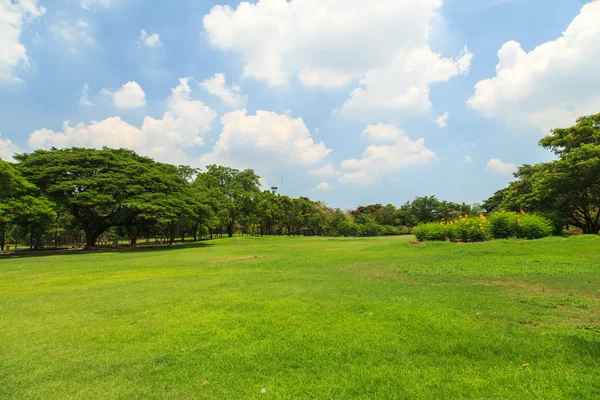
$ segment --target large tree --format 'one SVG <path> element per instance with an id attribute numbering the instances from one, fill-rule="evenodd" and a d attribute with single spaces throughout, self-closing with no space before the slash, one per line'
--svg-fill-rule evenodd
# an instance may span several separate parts
<path id="1" fill-rule="evenodd" d="M 180 177 L 176 167 L 158 163 L 149 158 L 139 156 L 130 150 L 105 148 L 100 150 L 80 148 L 47 150 L 40 150 L 27 154 L 20 154 L 14 157 L 19 161 L 18 168 L 27 179 L 39 187 L 46 196 L 69 211 L 77 220 L 86 234 L 86 249 L 95 248 L 98 237 L 109 228 L 121 224 L 139 211 L 139 205 L 146 201 L 148 193 L 164 194 L 177 191 L 177 187 L 184 184 L 184 179 Z"/>

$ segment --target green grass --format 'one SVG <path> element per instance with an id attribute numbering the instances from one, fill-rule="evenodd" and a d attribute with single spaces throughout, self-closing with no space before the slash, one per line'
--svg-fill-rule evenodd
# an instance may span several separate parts
<path id="1" fill-rule="evenodd" d="M 192 399 L 276 399 L 285 398 L 344 399 L 600 399 L 600 237 L 549 238 L 537 241 L 496 241 L 478 244 L 431 243 L 412 245 L 413 237 L 357 239 L 300 238 L 243 238 L 180 246 L 170 249 L 10 258 L 0 258 L 0 398 L 13 399 Z"/>

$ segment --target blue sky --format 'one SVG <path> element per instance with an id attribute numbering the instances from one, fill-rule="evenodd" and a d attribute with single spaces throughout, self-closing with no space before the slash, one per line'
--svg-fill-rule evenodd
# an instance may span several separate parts
<path id="1" fill-rule="evenodd" d="M 366 2 L 362 0 L 263 0 L 240 4 L 234 1 L 67 0 L 0 0 L 0 157 L 8 160 L 13 152 L 52 147 L 128 147 L 162 161 L 203 167 L 210 162 L 256 170 L 270 186 L 280 186 L 280 192 L 293 196 L 305 195 L 344 208 L 373 202 L 401 204 L 423 194 L 468 203 L 484 200 L 511 180 L 511 174 L 518 165 L 550 160 L 550 154 L 536 144 L 550 128 L 571 125 L 577 116 L 600 111 L 600 1 L 575 0 L 383 0 Z"/>

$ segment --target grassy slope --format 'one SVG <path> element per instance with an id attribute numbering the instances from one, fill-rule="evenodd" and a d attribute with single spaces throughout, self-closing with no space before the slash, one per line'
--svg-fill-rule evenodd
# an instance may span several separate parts
<path id="1" fill-rule="evenodd" d="M 517 399 L 600 398 L 600 237 L 551 238 L 533 242 L 505 241 L 468 245 L 446 243 L 408 244 L 412 237 L 371 239 L 251 238 L 215 241 L 207 245 L 164 250 L 0 259 L 0 398 L 178 398 L 358 398 Z M 266 257 L 215 263 L 210 262 L 254 255 Z"/>

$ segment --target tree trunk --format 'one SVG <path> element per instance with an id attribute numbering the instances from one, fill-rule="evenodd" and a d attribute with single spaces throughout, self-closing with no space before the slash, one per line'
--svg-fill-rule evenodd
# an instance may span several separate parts
<path id="1" fill-rule="evenodd" d="M 197 240 L 197 234 L 199 226 L 199 224 L 197 221 L 194 227 L 193 232 L 194 242 L 197 242 L 198 238 Z"/>
<path id="2" fill-rule="evenodd" d="M 228 226 L 228 235 L 230 238 L 233 237 L 234 222 L 233 218 Z"/>
<path id="3" fill-rule="evenodd" d="M 85 249 L 88 250 L 92 250 L 96 248 L 96 244 L 97 240 L 101 233 L 97 233 L 92 230 L 92 229 L 88 228 L 84 230 L 86 238 L 86 245 Z"/>
<path id="4" fill-rule="evenodd" d="M 169 226 L 169 244 L 170 246 L 173 245 L 175 239 L 176 229 L 176 224 L 171 224 L 171 226 Z"/>
<path id="5" fill-rule="evenodd" d="M 0 251 L 4 251 L 5 245 L 5 231 L 6 230 L 2 229 L 0 231 Z"/>

